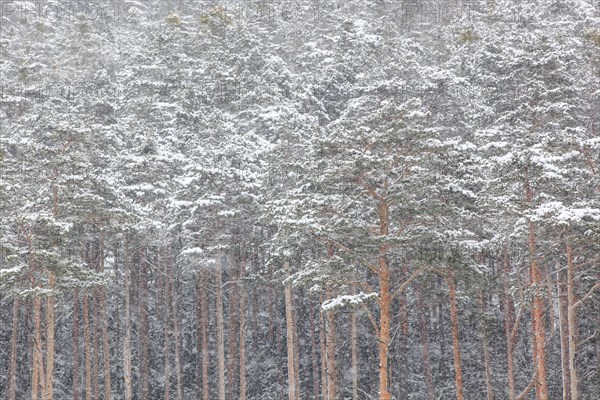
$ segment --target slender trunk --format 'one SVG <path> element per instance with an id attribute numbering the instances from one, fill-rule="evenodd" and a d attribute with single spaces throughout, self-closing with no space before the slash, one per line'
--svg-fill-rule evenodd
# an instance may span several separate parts
<path id="1" fill-rule="evenodd" d="M 562 378 L 563 400 L 571 400 L 570 376 L 569 367 L 569 339 L 568 320 L 567 316 L 568 310 L 568 303 L 565 284 L 565 280 L 561 276 L 564 275 L 557 271 L 557 281 L 556 283 L 558 295 L 559 328 L 561 348 L 561 366 Z"/>
<path id="2" fill-rule="evenodd" d="M 461 359 L 459 339 L 459 333 L 458 326 L 459 326 L 457 305 L 456 298 L 456 283 L 454 273 L 446 279 L 448 282 L 451 312 L 451 326 L 453 341 L 454 364 L 455 368 L 455 376 L 457 400 L 464 400 L 463 389 L 463 383 Z"/>
<path id="3" fill-rule="evenodd" d="M 435 400 L 435 395 L 432 371 L 430 357 L 430 353 L 426 315 L 423 306 L 420 287 L 417 287 L 415 292 L 417 309 L 419 320 L 420 339 L 423 352 L 423 362 L 427 391 L 427 396 L 428 400 Z"/>
<path id="4" fill-rule="evenodd" d="M 325 315 L 319 306 L 319 334 L 321 362 L 321 398 L 324 400 L 328 399 L 327 393 L 328 389 L 327 358 L 326 327 L 325 319 Z M 322 305 L 324 301 L 324 297 L 325 296 L 321 295 L 319 304 Z"/>
<path id="5" fill-rule="evenodd" d="M 311 358 L 312 366 L 313 384 L 314 400 L 319 400 L 320 396 L 319 368 L 319 358 L 318 354 L 319 350 L 317 346 L 316 334 L 317 334 L 316 328 L 317 328 L 315 320 L 316 319 L 315 314 L 314 303 L 311 299 L 310 304 L 310 328 L 311 336 L 310 334 L 311 346 Z"/>
<path id="6" fill-rule="evenodd" d="M 236 270 L 233 266 L 234 262 L 234 258 L 232 256 L 232 265 L 229 286 L 230 284 L 230 289 L 228 299 L 229 318 L 228 325 L 228 346 L 227 375 L 228 379 L 227 388 L 227 398 L 232 399 L 236 396 L 237 390 L 236 386 L 235 371 L 238 358 L 236 353 L 237 345 L 237 325 L 236 316 L 239 305 L 237 297 L 238 286 L 235 282 L 237 281 Z"/>
<path id="7" fill-rule="evenodd" d="M 10 359 L 9 378 L 8 400 L 16 400 L 17 358 L 17 341 L 18 337 L 19 315 L 19 311 L 20 303 L 18 298 L 16 297 L 13 302 L 13 318 L 12 322 L 11 345 Z"/>
<path id="8" fill-rule="evenodd" d="M 515 400 L 516 395 L 515 390 L 514 361 L 514 339 L 512 333 L 512 329 L 514 321 L 514 307 L 509 288 L 509 284 L 510 262 L 508 254 L 508 250 L 505 250 L 503 262 L 503 299 L 504 305 L 503 309 L 504 313 L 504 321 L 505 333 L 507 344 L 507 366 L 508 388 L 508 400 Z"/>
<path id="9" fill-rule="evenodd" d="M 209 384 L 209 308 L 207 291 L 208 289 L 208 280 L 203 279 L 203 284 L 200 290 L 200 307 L 202 316 L 200 325 L 201 335 L 202 376 L 202 395 L 203 400 L 209 400 L 210 397 Z"/>
<path id="10" fill-rule="evenodd" d="M 334 310 L 329 310 L 325 312 L 326 325 L 325 323 L 326 337 L 326 354 L 327 362 L 326 360 L 327 388 L 327 400 L 336 400 L 337 382 L 337 370 L 335 353 L 336 355 L 336 340 L 335 317 Z M 330 289 L 328 289 L 328 298 L 332 298 Z"/>
<path id="11" fill-rule="evenodd" d="M 578 400 L 578 383 L 576 361 L 576 352 L 577 348 L 576 337 L 576 315 L 574 285 L 574 278 L 573 249 L 568 241 L 566 246 L 567 256 L 567 292 L 568 310 L 567 314 L 568 324 L 569 362 L 570 380 L 571 400 Z"/>
<path id="12" fill-rule="evenodd" d="M 44 380 L 43 355 L 41 325 L 41 299 L 37 296 L 34 300 L 34 341 L 32 361 L 33 366 L 32 377 L 32 400 L 38 400 L 38 395 L 40 400 L 45 400 L 45 387 Z"/>
<path id="13" fill-rule="evenodd" d="M 132 365 L 131 342 L 131 328 L 130 289 L 130 284 L 131 280 L 129 262 L 129 243 L 127 238 L 125 241 L 125 260 L 124 258 L 125 279 L 125 338 L 123 346 L 124 378 L 124 388 L 125 400 L 132 400 Z"/>
<path id="14" fill-rule="evenodd" d="M 293 311 L 292 292 L 291 283 L 289 282 L 285 284 L 285 295 L 287 346 L 287 358 L 288 380 L 288 386 L 289 400 L 296 400 L 300 397 L 296 392 L 297 385 L 295 381 L 296 377 L 295 366 L 296 368 L 295 360 L 296 356 L 294 352 L 295 347 L 294 342 L 295 336 L 294 332 L 296 328 L 294 324 Z M 289 275 L 289 262 L 285 261 L 285 270 L 288 271 L 288 277 Z"/>
<path id="15" fill-rule="evenodd" d="M 148 285 L 147 264 L 144 259 L 145 257 L 145 251 L 139 251 L 139 294 L 138 305 L 139 323 L 138 328 L 139 360 L 138 399 L 150 399 L 150 386 L 149 346 L 148 338 L 149 330 L 148 301 Z"/>
<path id="16" fill-rule="evenodd" d="M 224 326 L 222 284 L 222 254 L 220 251 L 217 256 L 216 265 L 216 313 L 217 335 L 217 349 L 218 383 L 218 400 L 226 400 L 226 394 L 225 358 L 224 337 Z"/>
<path id="17" fill-rule="evenodd" d="M 543 314 L 544 308 L 541 288 L 543 280 L 541 272 L 537 261 L 536 246 L 536 235 L 534 221 L 529 221 L 528 234 L 528 241 L 530 260 L 530 277 L 533 290 L 532 322 L 534 366 L 535 372 L 536 400 L 548 400 L 548 395 L 547 376 L 545 362 L 545 326 Z M 524 187 L 527 204 L 531 204 L 533 197 L 533 193 L 530 184 L 528 172 L 526 168 Z"/>
<path id="18" fill-rule="evenodd" d="M 390 339 L 390 324 L 391 306 L 392 298 L 390 290 L 390 271 L 388 262 L 386 255 L 388 249 L 388 245 L 382 245 L 379 250 L 379 268 L 378 272 L 380 293 L 379 294 L 379 305 L 380 309 L 379 330 L 378 344 L 379 352 L 379 382 L 380 400 L 391 400 L 391 393 L 389 392 L 388 371 L 388 363 Z M 389 234 L 389 207 L 386 201 L 382 201 L 378 207 L 378 211 L 380 222 L 380 234 L 385 237 Z"/>
<path id="19" fill-rule="evenodd" d="M 536 259 L 535 244 L 535 228 L 533 222 L 529 222 L 529 247 L 531 259 L 531 278 L 534 296 L 532 310 L 532 320 L 534 340 L 533 339 L 534 351 L 534 363 L 536 379 L 536 400 L 548 400 L 547 376 L 545 362 L 545 326 L 543 313 L 544 309 L 541 286 L 543 283 L 542 275 Z"/>
<path id="20" fill-rule="evenodd" d="M 104 379 L 104 400 L 112 400 L 112 386 L 110 370 L 110 356 L 109 333 L 109 325 L 106 295 L 106 289 L 103 287 L 99 289 L 99 297 L 100 305 L 99 309 L 101 322 L 102 336 L 102 349 L 103 357 Z M 100 272 L 104 272 L 104 243 L 102 239 L 100 245 L 99 264 Z"/>
<path id="21" fill-rule="evenodd" d="M 84 336 L 84 353 L 85 375 L 85 400 L 92 400 L 92 390 L 91 367 L 91 345 L 90 330 L 89 307 L 89 296 L 86 292 L 83 295 L 83 314 Z"/>
<path id="22" fill-rule="evenodd" d="M 298 326 L 297 317 L 298 319 L 298 314 L 295 304 L 294 306 L 293 295 L 292 298 L 292 307 L 293 311 L 292 314 L 294 330 L 294 356 L 295 369 L 294 367 L 295 375 L 295 381 L 296 387 L 295 391 L 299 399 L 301 396 L 301 392 L 300 369 L 300 353 L 299 349 Z"/>
<path id="23" fill-rule="evenodd" d="M 46 300 L 46 383 L 45 396 L 44 400 L 53 400 L 54 378 L 55 348 L 55 312 L 54 308 L 55 304 L 55 298 L 53 294 L 50 294 Z M 49 272 L 49 282 L 50 290 L 54 290 L 55 286 L 55 278 L 54 273 Z"/>
<path id="24" fill-rule="evenodd" d="M 79 400 L 79 392 L 80 388 L 79 375 L 79 290 L 75 288 L 74 292 L 73 311 L 73 400 Z"/>
<path id="25" fill-rule="evenodd" d="M 246 289 L 243 283 L 239 287 L 239 310 L 240 314 L 239 323 L 239 373 L 240 377 L 239 400 L 246 400 L 246 393 L 247 389 L 246 378 L 246 300 Z M 246 266 L 246 255 L 244 254 L 241 261 L 240 280 L 244 278 Z"/>
<path id="26" fill-rule="evenodd" d="M 486 379 L 487 400 L 494 400 L 493 375 L 491 357 L 489 346 L 489 342 L 487 328 L 487 323 L 485 319 L 486 308 L 485 293 L 481 291 L 480 296 L 480 304 L 482 312 L 484 315 L 482 322 L 481 328 L 484 363 Z"/>
<path id="27" fill-rule="evenodd" d="M 162 300 L 163 322 L 163 345 L 164 367 L 164 400 L 170 400 L 170 335 L 169 328 L 170 316 L 169 312 L 170 306 L 170 294 L 169 273 L 167 269 L 167 264 L 165 263 L 163 276 L 162 295 L 160 296 Z"/>
<path id="28" fill-rule="evenodd" d="M 409 347 L 408 343 L 409 327 L 408 300 L 407 291 L 403 290 L 399 295 L 399 303 L 400 308 L 399 315 L 400 332 L 401 334 L 399 340 L 399 361 L 400 365 L 398 366 L 399 374 L 401 382 L 400 387 L 400 398 L 408 398 L 408 355 Z M 408 279 L 409 275 L 407 263 L 404 263 L 402 269 L 403 280 Z M 392 379 L 391 372 L 390 374 L 390 382 Z"/>
<path id="29" fill-rule="evenodd" d="M 176 277 L 173 265 L 172 250 L 172 245 L 169 245 L 169 249 L 168 258 L 166 262 L 170 272 L 169 279 L 170 283 L 169 288 L 169 296 L 172 307 L 173 338 L 175 345 L 175 364 L 176 382 L 177 400 L 183 400 L 183 382 L 182 375 L 180 334 L 179 325 L 178 310 L 177 293 L 175 290 Z"/>
<path id="30" fill-rule="evenodd" d="M 351 325 L 350 329 L 351 339 L 351 353 L 352 367 L 351 371 L 352 387 L 352 400 L 358 400 L 358 358 L 358 345 L 357 322 L 357 318 L 356 311 L 353 309 L 351 312 Z M 352 294 L 356 294 L 356 286 L 352 284 Z"/>
<path id="31" fill-rule="evenodd" d="M 100 330 L 99 323 L 100 325 L 99 306 L 99 289 L 95 288 L 92 295 L 91 310 L 90 310 L 93 317 L 92 344 L 93 348 L 92 355 L 92 380 L 93 396 L 95 400 L 100 398 L 100 383 L 99 375 L 100 353 Z"/>

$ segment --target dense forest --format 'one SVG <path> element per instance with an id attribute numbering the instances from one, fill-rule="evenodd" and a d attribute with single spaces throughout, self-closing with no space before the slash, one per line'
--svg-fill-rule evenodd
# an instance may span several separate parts
<path id="1" fill-rule="evenodd" d="M 0 23 L 0 400 L 227 400 L 600 399 L 600 3 L 596 0 L 309 0 L 251 1 L 158 0 L 102 2 L 1 0 Z"/>

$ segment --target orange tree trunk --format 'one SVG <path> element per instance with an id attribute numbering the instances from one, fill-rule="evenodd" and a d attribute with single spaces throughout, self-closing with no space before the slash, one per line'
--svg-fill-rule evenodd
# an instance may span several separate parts
<path id="1" fill-rule="evenodd" d="M 19 299 L 15 298 L 13 302 L 13 319 L 12 323 L 11 344 L 10 364 L 9 381 L 8 400 L 16 400 L 16 380 L 17 376 L 16 372 L 17 368 L 17 342 L 18 336 L 19 314 Z"/>
<path id="2" fill-rule="evenodd" d="M 455 368 L 455 376 L 457 400 L 464 400 L 463 389 L 463 383 L 461 359 L 460 349 L 459 334 L 458 326 L 459 326 L 457 305 L 456 298 L 456 286 L 454 274 L 453 274 L 446 280 L 448 281 L 450 302 L 451 316 L 451 326 L 453 341 L 454 364 Z"/>
<path id="3" fill-rule="evenodd" d="M 379 349 L 379 372 L 380 400 L 391 400 L 391 395 L 389 391 L 388 373 L 389 350 L 390 340 L 390 321 L 392 297 L 390 291 L 390 271 L 386 253 L 388 249 L 388 245 L 384 245 L 379 248 L 378 267 L 379 289 L 379 305 L 380 309 L 378 347 Z M 380 235 L 386 237 L 389 233 L 389 207 L 387 202 L 382 199 L 378 207 L 379 220 L 380 224 Z"/>
<path id="4" fill-rule="evenodd" d="M 537 262 L 536 245 L 536 234 L 534 222 L 529 221 L 528 238 L 528 242 L 530 261 L 530 278 L 533 291 L 532 318 L 533 348 L 536 394 L 536 400 L 548 400 L 548 395 L 547 378 L 545 362 L 545 326 L 543 314 L 544 307 L 541 288 L 543 283 L 542 275 Z M 524 187 L 526 202 L 531 205 L 533 198 L 533 193 L 530 184 L 528 169 L 525 169 Z"/>
<path id="5" fill-rule="evenodd" d="M 514 358 L 513 354 L 514 344 L 514 339 L 512 334 L 514 315 L 514 307 L 509 288 L 509 281 L 510 264 L 507 250 L 505 252 L 503 263 L 503 294 L 504 308 L 503 306 L 504 316 L 505 333 L 507 344 L 507 365 L 508 387 L 508 400 L 515 400 L 515 395 Z"/>

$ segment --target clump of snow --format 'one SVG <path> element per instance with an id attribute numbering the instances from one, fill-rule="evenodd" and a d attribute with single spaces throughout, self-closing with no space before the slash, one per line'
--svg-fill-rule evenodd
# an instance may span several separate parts
<path id="1" fill-rule="evenodd" d="M 324 311 L 329 311 L 338 308 L 344 307 L 350 305 L 359 305 L 368 300 L 379 297 L 377 293 L 371 293 L 367 294 L 362 292 L 354 295 L 343 295 L 336 298 L 327 300 L 322 304 L 321 309 Z"/>

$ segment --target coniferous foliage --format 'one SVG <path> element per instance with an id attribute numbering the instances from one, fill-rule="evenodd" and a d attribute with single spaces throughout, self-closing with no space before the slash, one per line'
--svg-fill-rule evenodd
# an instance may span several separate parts
<path id="1" fill-rule="evenodd" d="M 477 399 L 600 399 L 600 3 L 592 0 L 538 0 L 260 1 L 256 2 L 187 0 L 102 3 L 2 0 L 0 22 L 0 399 L 134 400 Z"/>

